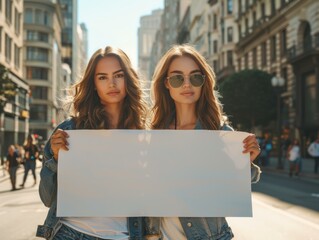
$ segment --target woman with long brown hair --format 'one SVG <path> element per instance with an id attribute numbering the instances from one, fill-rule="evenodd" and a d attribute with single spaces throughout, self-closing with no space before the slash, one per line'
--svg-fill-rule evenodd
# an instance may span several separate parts
<path id="1" fill-rule="evenodd" d="M 176 45 L 169 49 L 159 62 L 155 70 L 152 81 L 152 96 L 153 100 L 152 117 L 151 125 L 153 129 L 171 129 L 178 130 L 197 129 L 220 130 L 234 130 L 227 124 L 225 115 L 222 110 L 222 106 L 218 99 L 218 93 L 215 89 L 215 74 L 202 55 L 193 47 L 189 45 Z M 161 219 L 161 228 L 164 239 L 231 239 L 233 234 L 224 217 L 198 218 L 185 217 L 166 217 Z M 249 153 L 250 157 L 252 173 L 252 181 L 259 181 L 260 169 L 252 163 L 260 153 L 260 148 L 254 135 L 249 135 L 243 142 L 243 153 Z"/>
<path id="2" fill-rule="evenodd" d="M 44 225 L 38 227 L 37 235 L 49 239 L 123 239 L 134 238 L 142 239 L 142 236 L 154 234 L 146 230 L 142 230 L 142 224 L 149 221 L 145 218 L 128 218 L 124 217 L 116 218 L 90 217 L 66 217 L 60 218 L 56 216 L 57 196 L 57 175 L 58 153 L 60 149 L 68 150 L 68 134 L 63 130 L 78 129 L 144 129 L 146 114 L 146 110 L 140 80 L 128 57 L 122 50 L 108 46 L 95 52 L 89 62 L 83 76 L 79 82 L 75 84 L 71 104 L 71 118 L 61 123 L 53 133 L 46 145 L 44 151 L 44 160 L 41 172 L 41 178 L 39 190 L 41 199 L 46 206 L 50 208 L 49 212 Z"/>

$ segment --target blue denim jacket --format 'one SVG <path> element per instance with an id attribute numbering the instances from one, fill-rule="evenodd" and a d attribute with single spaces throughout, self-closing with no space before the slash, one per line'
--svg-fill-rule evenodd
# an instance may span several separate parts
<path id="1" fill-rule="evenodd" d="M 59 221 L 59 217 L 56 216 L 57 200 L 57 162 L 53 159 L 53 155 L 51 150 L 50 141 L 48 141 L 44 149 L 44 156 L 43 165 L 40 174 L 41 177 L 39 189 L 40 197 L 45 206 L 50 208 L 44 224 L 38 227 L 36 236 L 48 239 L 52 239 L 60 226 Z M 224 217 L 210 218 L 202 218 L 182 217 L 179 218 L 187 239 L 194 240 L 216 239 L 223 240 L 230 239 L 234 236 Z M 142 240 L 146 239 L 153 240 L 159 240 L 163 237 L 160 231 L 160 218 L 156 217 L 129 217 L 128 222 L 129 240 Z M 56 129 L 70 130 L 75 129 L 75 124 L 72 119 L 68 119 L 60 124 Z M 252 164 L 252 181 L 256 183 L 259 179 L 260 171 L 258 167 Z M 221 130 L 232 130 L 229 126 L 225 125 Z M 199 123 L 194 129 L 202 129 Z"/>

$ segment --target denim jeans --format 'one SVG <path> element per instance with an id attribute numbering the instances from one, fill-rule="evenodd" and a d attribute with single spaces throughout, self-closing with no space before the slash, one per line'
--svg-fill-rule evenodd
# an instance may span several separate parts
<path id="1" fill-rule="evenodd" d="M 36 175 L 35 171 L 36 165 L 36 160 L 26 160 L 25 164 L 24 165 L 25 168 L 23 180 L 23 184 L 25 183 L 28 175 L 28 173 L 31 169 L 32 173 L 33 177 L 34 177 L 34 181 L 36 181 Z"/>
<path id="2" fill-rule="evenodd" d="M 75 230 L 70 227 L 66 225 L 62 224 L 62 225 L 53 238 L 53 240 L 106 240 L 104 239 L 88 235 L 84 233 L 78 232 L 80 231 Z"/>
<path id="3" fill-rule="evenodd" d="M 19 167 L 15 166 L 14 167 L 10 167 L 9 171 L 11 184 L 12 184 L 12 189 L 15 189 L 16 187 L 16 176 L 17 168 Z"/>

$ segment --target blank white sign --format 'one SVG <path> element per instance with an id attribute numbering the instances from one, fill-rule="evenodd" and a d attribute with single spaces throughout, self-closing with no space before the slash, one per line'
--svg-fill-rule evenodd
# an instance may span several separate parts
<path id="1" fill-rule="evenodd" d="M 243 132 L 199 130 L 69 130 L 69 151 L 60 151 L 58 165 L 58 202 L 57 215 L 72 217 L 122 217 L 127 216 L 206 217 L 239 216 L 252 216 L 250 166 L 249 154 L 243 154 L 243 139 L 249 135 Z"/>

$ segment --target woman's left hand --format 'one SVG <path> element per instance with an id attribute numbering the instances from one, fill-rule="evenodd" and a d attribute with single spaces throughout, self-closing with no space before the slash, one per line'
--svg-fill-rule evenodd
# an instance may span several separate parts
<path id="1" fill-rule="evenodd" d="M 250 161 L 253 162 L 257 157 L 260 154 L 261 150 L 256 137 L 255 135 L 251 134 L 243 140 L 244 145 L 244 149 L 243 153 L 250 153 Z"/>

